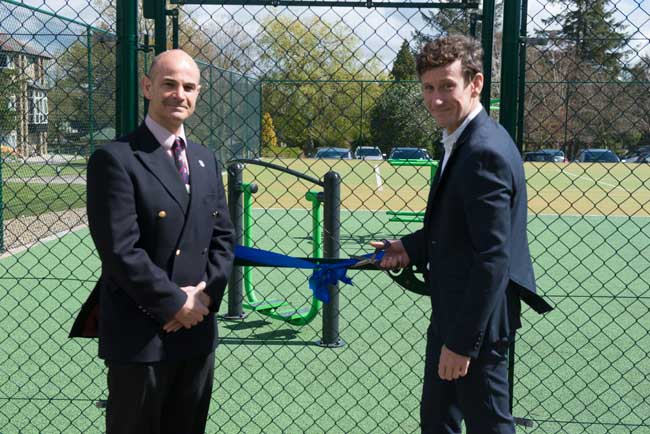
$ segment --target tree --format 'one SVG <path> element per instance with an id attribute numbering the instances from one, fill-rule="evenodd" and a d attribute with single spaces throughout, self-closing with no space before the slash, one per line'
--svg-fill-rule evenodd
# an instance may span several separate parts
<path id="1" fill-rule="evenodd" d="M 427 12 L 421 12 L 421 17 L 427 27 L 432 28 L 432 33 L 427 33 L 419 30 L 415 32 L 414 37 L 418 47 L 420 47 L 430 41 L 445 35 L 454 34 L 458 34 L 469 35 L 470 31 L 471 21 L 470 11 L 466 9 L 459 9 L 443 8 L 431 10 Z"/>
<path id="2" fill-rule="evenodd" d="M 400 146 L 422 147 L 433 151 L 433 146 L 440 138 L 441 134 L 433 119 L 426 109 L 423 103 L 420 87 L 417 82 L 394 82 L 390 84 L 378 99 L 371 111 L 371 119 L 370 123 L 372 138 L 372 144 L 381 148 L 383 153 L 388 153 L 391 147 Z"/>
<path id="3" fill-rule="evenodd" d="M 560 4 L 570 7 L 561 13 L 550 17 L 543 20 L 544 24 L 559 24 L 560 30 L 542 31 L 538 33 L 542 36 L 554 40 L 558 48 L 565 52 L 572 54 L 575 59 L 574 71 L 577 76 L 582 72 L 591 76 L 595 73 L 602 73 L 614 79 L 621 70 L 622 60 L 627 53 L 624 49 L 630 38 L 621 31 L 626 27 L 620 22 L 615 22 L 613 10 L 607 10 L 609 0 L 550 0 L 550 3 Z"/>
<path id="4" fill-rule="evenodd" d="M 50 120 L 49 125 L 54 141 L 61 140 L 62 131 L 68 130 L 79 136 L 114 125 L 115 117 L 115 89 L 116 85 L 115 68 L 115 56 L 116 40 L 115 36 L 109 33 L 93 32 L 90 47 L 87 46 L 85 37 L 71 45 L 57 60 L 55 75 L 55 84 L 48 94 L 50 101 Z M 88 53 L 89 48 L 91 56 L 89 64 Z M 103 137 L 103 139 L 113 139 L 113 137 Z"/>
<path id="5" fill-rule="evenodd" d="M 411 51 L 407 40 L 404 40 L 398 52 L 391 71 L 391 75 L 395 81 L 412 80 L 416 79 L 416 66 L 415 59 Z"/>
<path id="6" fill-rule="evenodd" d="M 410 52 L 409 43 L 405 40 L 397 54 L 391 71 L 394 81 L 385 86 L 383 91 L 372 108 L 370 113 L 371 143 L 379 147 L 387 154 L 392 146 L 402 146 L 423 147 L 433 151 L 433 145 L 440 135 L 435 123 L 423 104 L 419 83 L 415 80 L 416 76 L 414 55 Z"/>
<path id="7" fill-rule="evenodd" d="M 372 106 L 379 88 L 359 80 L 373 79 L 379 74 L 376 59 L 365 59 L 361 49 L 362 43 L 346 23 L 331 23 L 318 16 L 293 18 L 282 16 L 269 16 L 262 20 L 262 33 L 258 39 L 261 54 L 259 65 L 263 74 L 263 110 L 272 113 L 279 141 L 306 149 L 312 141 L 315 146 L 346 146 L 359 137 L 368 129 L 368 118 L 363 116 L 364 110 Z"/>
<path id="8" fill-rule="evenodd" d="M 275 131 L 270 113 L 264 112 L 262 120 L 262 133 L 261 131 L 262 139 L 262 148 L 273 148 L 278 145 Z"/>

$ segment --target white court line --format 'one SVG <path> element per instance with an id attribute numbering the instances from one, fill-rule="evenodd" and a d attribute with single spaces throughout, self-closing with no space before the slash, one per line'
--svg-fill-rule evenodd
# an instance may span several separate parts
<path id="1" fill-rule="evenodd" d="M 382 180 L 380 172 L 380 166 L 378 165 L 373 167 L 375 168 L 374 169 L 377 186 L 377 190 L 379 191 L 383 191 Z"/>
<path id="2" fill-rule="evenodd" d="M 601 184 L 610 187 L 614 188 L 618 188 L 626 192 L 628 191 L 619 185 L 616 185 L 594 179 L 590 176 L 586 175 L 581 175 L 570 172 L 566 170 L 559 169 L 560 173 L 565 173 L 568 175 L 576 177 L 578 179 L 582 179 L 580 178 L 586 179 L 596 184 Z"/>

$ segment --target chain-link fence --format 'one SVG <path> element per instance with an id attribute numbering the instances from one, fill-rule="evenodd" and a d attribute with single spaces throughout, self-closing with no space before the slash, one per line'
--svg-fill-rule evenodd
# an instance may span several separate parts
<path id="1" fill-rule="evenodd" d="M 520 55 L 525 75 L 518 101 L 499 101 L 501 110 L 518 107 L 516 136 L 523 151 L 529 191 L 529 237 L 540 292 L 557 308 L 542 318 L 527 309 L 516 345 L 513 414 L 534 424 L 519 430 L 544 433 L 650 433 L 650 313 L 647 293 L 650 247 L 648 231 L 649 165 L 603 162 L 613 157 L 602 148 L 637 162 L 647 161 L 649 82 L 648 44 L 650 13 L 639 3 L 577 1 L 529 2 L 521 23 L 501 29 L 503 7 L 468 3 L 392 2 L 222 2 L 218 5 L 169 4 L 168 28 L 181 46 L 198 60 L 203 87 L 196 112 L 186 126 L 189 136 L 214 150 L 225 167 L 230 159 L 249 159 L 241 174 L 243 240 L 249 245 L 301 257 L 323 254 L 322 220 L 318 197 L 324 188 L 306 178 L 323 179 L 329 170 L 340 174 L 340 257 L 368 252 L 370 240 L 398 237 L 419 228 L 434 168 L 441 133 L 422 105 L 411 54 L 423 41 L 448 31 L 490 35 L 493 86 L 485 98 L 499 98 L 502 57 L 501 40 L 509 34 L 525 34 Z M 106 398 L 105 373 L 93 341 L 66 339 L 71 322 L 96 279 L 100 268 L 85 220 L 85 161 L 90 152 L 118 134 L 115 124 L 116 48 L 116 4 L 104 0 L 19 3 L 0 0 L 0 136 L 2 140 L 2 256 L 0 260 L 0 433 L 102 433 L 104 412 L 94 402 Z M 418 412 L 429 301 L 397 286 L 385 273 L 350 272 L 355 286 L 341 286 L 338 323 L 343 346 L 329 349 L 314 344 L 323 338 L 323 307 L 312 300 L 305 271 L 256 267 L 242 271 L 246 319 L 222 322 L 208 432 L 418 433 Z M 154 21 L 139 17 L 139 71 L 151 62 Z M 302 179 L 265 163 L 307 175 Z"/>

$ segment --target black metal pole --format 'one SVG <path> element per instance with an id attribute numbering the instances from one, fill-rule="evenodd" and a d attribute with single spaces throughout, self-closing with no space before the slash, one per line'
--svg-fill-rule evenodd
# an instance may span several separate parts
<path id="1" fill-rule="evenodd" d="M 340 192 L 341 178 L 337 172 L 330 171 L 324 175 L 324 209 L 323 252 L 325 258 L 339 258 L 340 236 Z M 339 334 L 339 290 L 338 285 L 329 285 L 329 303 L 323 305 L 323 322 L 322 339 L 316 342 L 319 346 L 335 348 L 345 345 Z"/>
<path id="2" fill-rule="evenodd" d="M 484 85 L 481 97 L 481 101 L 484 108 L 489 114 L 490 106 L 492 86 L 492 69 L 493 47 L 494 24 L 495 10 L 495 0 L 485 0 L 483 3 L 483 12 L 481 20 L 481 41 L 484 53 L 483 64 Z"/>
<path id="3" fill-rule="evenodd" d="M 520 15 L 521 22 L 520 27 L 519 49 L 520 51 L 519 59 L 518 96 L 518 101 L 516 137 L 516 144 L 521 153 L 524 149 L 524 121 L 525 99 L 526 73 L 527 36 L 527 20 L 528 0 L 522 0 L 522 11 Z"/>
<path id="4" fill-rule="evenodd" d="M 228 203 L 230 215 L 235 229 L 235 244 L 242 245 L 243 235 L 243 201 L 242 186 L 244 165 L 240 163 L 229 165 L 228 172 Z M 224 318 L 231 320 L 237 320 L 244 319 L 246 315 L 243 311 L 243 270 L 241 266 L 234 266 L 228 284 L 228 311 Z"/>

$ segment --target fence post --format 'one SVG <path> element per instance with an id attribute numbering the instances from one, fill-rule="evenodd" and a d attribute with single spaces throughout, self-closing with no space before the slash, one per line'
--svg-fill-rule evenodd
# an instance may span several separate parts
<path id="1" fill-rule="evenodd" d="M 117 125 L 117 137 L 137 128 L 138 108 L 138 94 L 137 42 L 137 30 L 138 2 L 127 0 L 117 0 L 117 35 L 119 43 L 117 45 L 117 71 L 116 75 L 117 99 L 116 115 Z"/>
<path id="2" fill-rule="evenodd" d="M 323 236 L 324 258 L 339 258 L 340 244 L 340 191 L 341 179 L 338 173 L 333 171 L 328 171 L 324 177 L 324 225 Z M 345 345 L 339 334 L 339 290 L 338 285 L 329 285 L 329 303 L 323 305 L 323 322 L 322 339 L 316 342 L 319 346 L 335 348 Z"/>
<path id="3" fill-rule="evenodd" d="M 504 3 L 503 23 L 502 64 L 501 77 L 501 87 L 500 98 L 503 103 L 505 101 L 509 103 L 500 105 L 500 109 L 499 118 L 500 122 L 510 135 L 513 140 L 516 140 L 516 134 L 518 86 L 517 84 L 519 68 L 519 30 L 521 18 L 521 0 L 515 0 Z"/>
<path id="4" fill-rule="evenodd" d="M 155 53 L 156 55 L 161 53 L 167 49 L 167 30 L 166 7 L 166 0 L 154 0 L 154 37 Z"/>
<path id="5" fill-rule="evenodd" d="M 243 235 L 243 210 L 242 187 L 244 165 L 239 163 L 228 166 L 228 203 L 230 215 L 235 231 L 235 245 L 242 245 Z M 244 319 L 246 315 L 243 311 L 243 274 L 241 266 L 234 266 L 228 284 L 228 311 L 224 318 L 231 320 L 239 320 Z"/>
<path id="6" fill-rule="evenodd" d="M 490 110 L 490 105 L 492 82 L 492 50 L 494 26 L 495 6 L 495 0 L 485 0 L 483 3 L 483 12 L 481 20 L 481 42 L 484 52 L 483 65 L 484 85 L 481 97 L 481 101 L 484 108 L 489 114 Z"/>
<path id="7" fill-rule="evenodd" d="M 90 26 L 86 26 L 87 38 L 87 58 L 88 66 L 87 70 L 88 92 L 89 125 L 89 151 L 87 156 L 90 156 L 94 151 L 94 123 L 93 90 L 94 86 L 93 81 L 92 52 L 92 35 Z"/>

